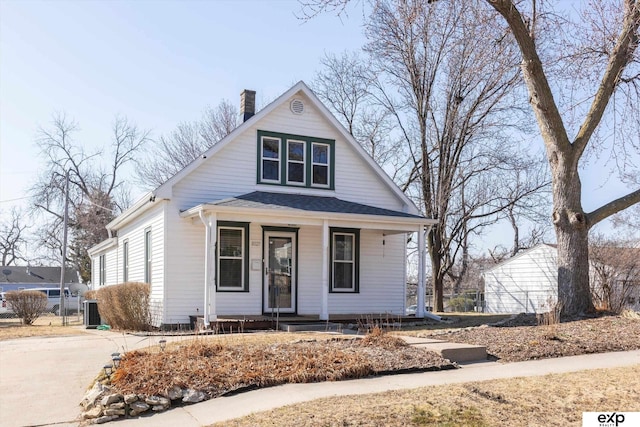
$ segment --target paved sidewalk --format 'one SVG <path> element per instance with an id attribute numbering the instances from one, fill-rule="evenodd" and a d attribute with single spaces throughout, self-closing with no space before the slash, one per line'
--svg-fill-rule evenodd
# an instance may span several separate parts
<path id="1" fill-rule="evenodd" d="M 128 351 L 157 344 L 161 336 L 142 337 L 107 331 L 86 330 L 86 334 L 61 337 L 24 338 L 0 342 L 0 426 L 5 427 L 50 426 L 62 427 L 78 425 L 77 418 L 80 413 L 79 403 L 90 384 L 105 363 L 110 363 L 110 353 Z M 541 375 L 609 367 L 640 365 L 640 350 L 626 352 L 608 353 L 505 364 L 494 362 L 485 362 L 463 365 L 461 369 L 435 372 L 386 376 L 338 382 L 283 385 L 210 400 L 202 403 L 172 409 L 166 412 L 140 418 L 117 421 L 113 427 L 140 426 L 178 427 L 202 426 L 285 405 L 338 395 L 351 395 L 500 378 Z M 191 337 L 165 337 L 169 341 L 180 341 Z"/>
<path id="2" fill-rule="evenodd" d="M 459 369 L 442 371 L 375 377 L 348 381 L 302 384 L 291 384 L 256 390 L 231 396 L 214 399 L 193 405 L 176 408 L 160 414 L 117 422 L 117 427 L 143 426 L 166 427 L 198 427 L 243 416 L 255 412 L 273 409 L 282 406 L 332 396 L 365 394 L 393 390 L 417 388 L 433 385 L 451 384 L 504 378 L 537 376 L 555 373 L 573 372 L 583 370 L 640 365 L 640 350 L 626 352 L 606 353 L 511 363 L 483 362 L 464 365 Z"/>

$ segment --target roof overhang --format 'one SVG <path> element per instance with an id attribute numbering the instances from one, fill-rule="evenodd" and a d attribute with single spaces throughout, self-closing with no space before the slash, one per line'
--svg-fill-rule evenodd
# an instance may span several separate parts
<path id="1" fill-rule="evenodd" d="M 314 225 L 321 226 L 325 219 L 344 226 L 378 229 L 399 232 L 413 232 L 423 227 L 434 225 L 437 221 L 420 216 L 373 207 L 326 197 L 304 196 L 292 194 L 287 195 L 257 192 L 241 196 L 195 206 L 180 213 L 182 218 L 196 218 L 208 213 L 215 213 L 224 220 L 230 218 L 236 221 L 245 221 L 254 222 L 258 216 L 262 222 L 268 223 L 294 225 Z M 332 205 L 335 209 L 324 209 L 317 207 L 321 204 Z M 299 197 L 304 203 L 293 203 Z M 362 211 L 366 213 L 358 213 L 353 211 Z M 342 212 L 338 209 L 347 210 Z"/>
<path id="2" fill-rule="evenodd" d="M 155 206 L 164 199 L 156 196 L 153 192 L 149 192 L 142 197 L 133 205 L 127 209 L 106 225 L 107 231 L 116 230 L 134 219 L 139 215 Z"/>
<path id="3" fill-rule="evenodd" d="M 88 253 L 90 257 L 92 257 L 97 254 L 113 247 L 117 246 L 118 242 L 118 238 L 117 237 L 113 237 L 107 239 L 92 247 L 88 250 Z"/>

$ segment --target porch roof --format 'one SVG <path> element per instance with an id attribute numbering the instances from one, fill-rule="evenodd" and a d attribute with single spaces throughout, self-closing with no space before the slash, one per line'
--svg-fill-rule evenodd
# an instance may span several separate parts
<path id="1" fill-rule="evenodd" d="M 332 197 L 286 193 L 280 193 L 256 191 L 238 196 L 196 206 L 181 213 L 182 217 L 189 217 L 197 214 L 201 211 L 252 211 L 258 213 L 277 215 L 295 215 L 321 217 L 349 217 L 353 218 L 360 217 L 383 220 L 396 220 L 401 223 L 430 224 L 436 222 L 423 216 L 351 202 Z"/>

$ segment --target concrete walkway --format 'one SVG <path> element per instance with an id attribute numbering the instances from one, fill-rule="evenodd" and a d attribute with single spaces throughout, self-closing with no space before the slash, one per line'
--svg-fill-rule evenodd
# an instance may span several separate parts
<path id="1" fill-rule="evenodd" d="M 88 330 L 86 334 L 62 337 L 28 338 L 0 342 L 0 425 L 5 427 L 46 426 L 77 426 L 76 418 L 80 412 L 79 404 L 87 388 L 105 363 L 110 363 L 110 353 L 128 351 L 157 344 L 161 337 L 141 337 L 110 332 Z M 376 377 L 349 381 L 307 384 L 291 384 L 252 391 L 177 408 L 147 417 L 117 421 L 113 426 L 178 426 L 182 427 L 201 426 L 242 416 L 255 412 L 329 396 L 363 394 L 393 390 L 502 378 L 540 375 L 610 367 L 640 365 L 640 350 L 626 352 L 610 353 L 504 364 L 495 362 L 485 362 L 463 365 L 461 369 L 444 371 Z M 168 342 L 186 339 L 179 337 L 167 337 Z"/>

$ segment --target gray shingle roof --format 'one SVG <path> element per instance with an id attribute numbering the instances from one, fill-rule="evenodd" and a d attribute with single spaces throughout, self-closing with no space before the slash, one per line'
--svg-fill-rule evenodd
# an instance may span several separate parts
<path id="1" fill-rule="evenodd" d="M 210 203 L 211 205 L 248 208 L 282 210 L 295 210 L 315 212 L 340 213 L 409 218 L 424 218 L 421 216 L 415 215 L 403 212 L 380 208 L 362 204 L 341 200 L 337 198 L 295 194 L 263 192 L 257 191 L 232 198 Z"/>
<path id="2" fill-rule="evenodd" d="M 15 283 L 44 284 L 59 283 L 60 279 L 60 267 L 22 266 L 0 266 L 0 283 Z M 78 279 L 77 270 L 70 268 L 65 268 L 65 283 L 77 283 Z M 5 275 L 5 272 L 10 273 Z"/>

